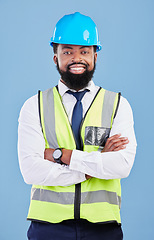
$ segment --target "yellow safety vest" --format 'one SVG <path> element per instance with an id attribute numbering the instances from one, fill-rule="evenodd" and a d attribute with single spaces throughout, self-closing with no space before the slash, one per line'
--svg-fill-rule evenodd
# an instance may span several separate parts
<path id="1" fill-rule="evenodd" d="M 96 178 L 93 177 L 79 184 L 63 187 L 65 186 L 43 186 L 33 185 L 31 193 L 31 201 L 27 219 L 32 220 L 37 220 L 52 223 L 56 223 L 70 219 L 86 219 L 91 222 L 95 223 L 102 222 L 110 222 L 115 221 L 119 223 L 121 222 L 120 217 L 121 191 L 120 179 L 105 180 Z M 108 91 L 100 88 L 95 97 L 81 124 L 81 136 L 83 143 L 83 151 L 91 152 L 94 151 L 101 151 L 112 127 L 114 117 L 117 111 L 120 94 Z M 69 122 L 68 117 L 62 102 L 61 97 L 56 87 L 55 87 L 39 93 L 39 105 L 40 117 L 44 139 L 45 137 L 46 148 L 55 148 L 59 147 L 73 150 L 76 149 L 76 145 L 71 126 Z"/>

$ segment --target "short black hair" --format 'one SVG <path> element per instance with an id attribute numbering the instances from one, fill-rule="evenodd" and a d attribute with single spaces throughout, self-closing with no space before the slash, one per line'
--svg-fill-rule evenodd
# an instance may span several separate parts
<path id="1" fill-rule="evenodd" d="M 58 43 L 53 43 L 53 50 L 54 54 L 57 54 Z"/>
<path id="2" fill-rule="evenodd" d="M 96 44 L 95 46 L 94 44 L 94 52 L 96 52 L 97 48 Z"/>
<path id="3" fill-rule="evenodd" d="M 57 54 L 57 49 L 59 44 L 57 43 L 53 43 L 53 50 L 54 54 Z M 97 47 L 98 46 L 94 45 L 94 52 L 96 52 L 97 48 Z"/>

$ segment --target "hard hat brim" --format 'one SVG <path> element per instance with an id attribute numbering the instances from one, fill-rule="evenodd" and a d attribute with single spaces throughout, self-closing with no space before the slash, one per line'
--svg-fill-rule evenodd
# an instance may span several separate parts
<path id="1" fill-rule="evenodd" d="M 97 52 L 101 50 L 102 49 L 102 45 L 101 44 L 93 45 L 85 44 L 80 46 L 96 46 L 96 50 Z M 51 38 L 51 40 L 49 44 L 52 48 L 53 47 L 53 43 L 60 44 L 67 44 L 69 43 L 64 43 L 62 43 L 57 41 L 53 41 L 53 38 Z M 81 45 L 79 44 L 75 43 L 77 44 L 73 43 L 70 43 L 68 44 L 70 45 Z"/>

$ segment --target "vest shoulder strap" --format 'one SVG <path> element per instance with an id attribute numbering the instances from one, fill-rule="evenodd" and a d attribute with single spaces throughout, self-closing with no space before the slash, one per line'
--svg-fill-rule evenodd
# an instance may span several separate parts
<path id="1" fill-rule="evenodd" d="M 44 136 L 46 147 L 47 148 L 51 147 L 54 148 L 58 148 L 59 146 L 57 142 L 57 139 L 55 131 L 55 119 L 54 112 L 55 114 L 54 105 L 54 99 L 53 88 L 51 88 L 41 92 L 43 91 L 39 91 L 38 96 L 38 102 L 40 122 L 41 123 L 42 131 Z M 51 113 L 53 114 L 49 114 L 49 112 Z M 45 118 L 43 117 L 46 116 Z M 51 138 L 52 135 L 52 140 Z"/>
<path id="2" fill-rule="evenodd" d="M 121 92 L 118 93 L 118 98 L 117 105 L 115 111 L 114 118 L 115 118 L 118 111 L 119 105 L 120 104 Z"/>
<path id="3" fill-rule="evenodd" d="M 102 118 L 102 126 L 107 128 L 111 128 L 112 126 L 113 120 L 116 116 L 118 110 L 120 99 L 121 93 L 112 92 L 112 91 L 105 90 L 104 98 L 103 101 Z"/>

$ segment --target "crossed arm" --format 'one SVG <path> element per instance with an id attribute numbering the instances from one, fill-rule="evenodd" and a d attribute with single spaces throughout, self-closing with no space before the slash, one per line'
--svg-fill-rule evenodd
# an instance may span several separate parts
<path id="1" fill-rule="evenodd" d="M 120 138 L 121 134 L 117 134 L 110 137 L 108 138 L 104 148 L 103 147 L 102 153 L 105 152 L 118 151 L 124 149 L 129 142 L 128 138 L 126 137 L 121 137 Z M 62 149 L 63 154 L 61 160 L 64 163 L 68 165 L 70 165 L 71 158 L 72 152 L 72 150 L 64 149 Z M 53 155 L 54 149 L 48 148 L 50 149 L 45 149 L 44 154 L 44 159 L 53 162 L 55 162 L 52 155 Z M 86 179 L 92 178 L 91 177 L 91 176 L 86 174 Z"/>

